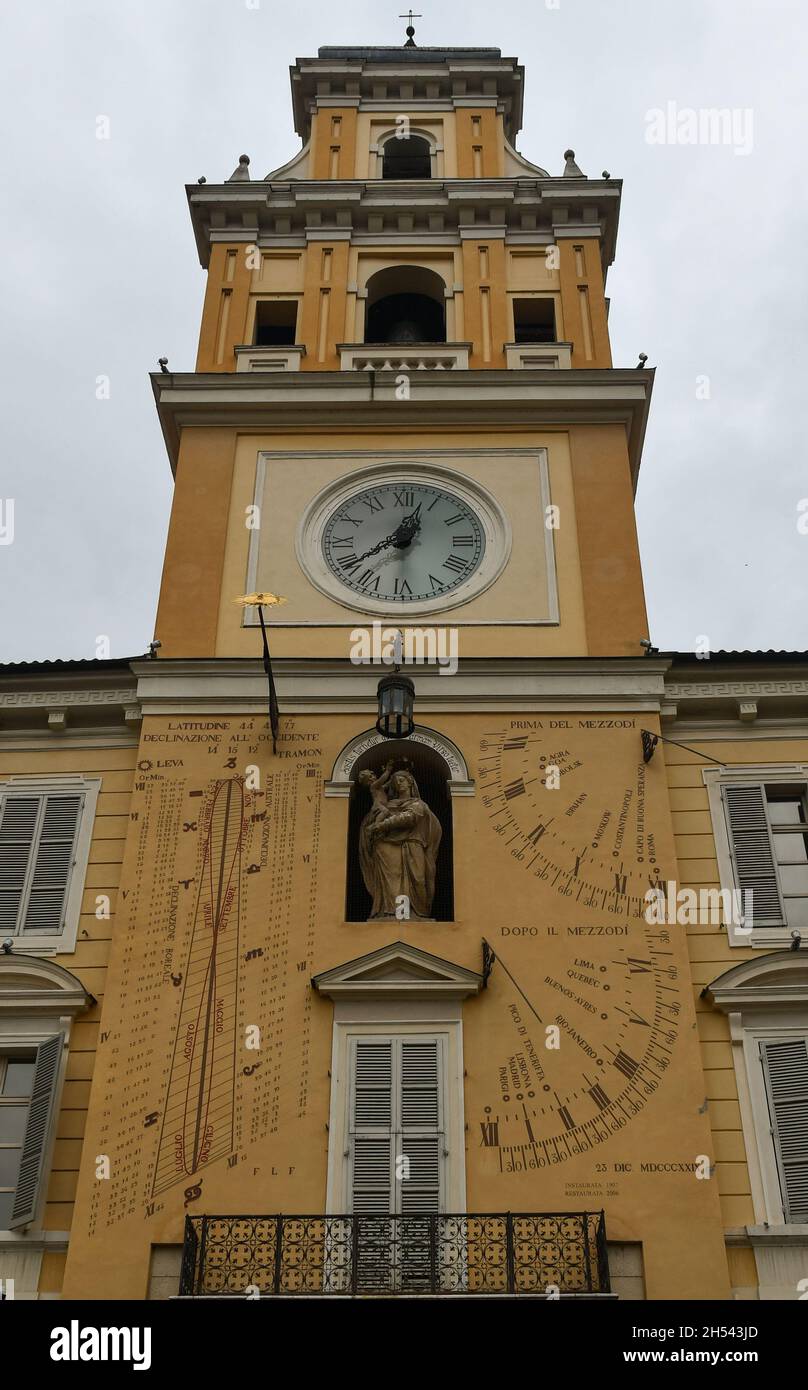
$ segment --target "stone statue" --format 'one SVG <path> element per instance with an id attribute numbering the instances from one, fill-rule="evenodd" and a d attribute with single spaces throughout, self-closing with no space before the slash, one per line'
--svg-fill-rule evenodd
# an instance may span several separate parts
<path id="1" fill-rule="evenodd" d="M 411 917 L 429 918 L 432 912 L 437 855 L 442 833 L 439 821 L 420 796 L 416 781 L 409 771 L 391 772 L 392 764 L 388 763 L 378 777 L 366 769 L 356 779 L 370 790 L 374 803 L 360 825 L 359 840 L 360 863 L 365 886 L 373 901 L 369 919 L 396 917 L 396 898 L 405 895 L 409 900 Z"/>

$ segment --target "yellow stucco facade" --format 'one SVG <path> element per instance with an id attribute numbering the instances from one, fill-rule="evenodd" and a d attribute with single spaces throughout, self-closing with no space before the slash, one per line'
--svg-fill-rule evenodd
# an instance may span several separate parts
<path id="1" fill-rule="evenodd" d="M 82 801 L 60 916 L 36 934 L 31 914 L 44 822 L 37 820 L 21 883 L 9 878 L 11 948 L 0 960 L 0 1056 L 38 1060 L 51 1033 L 60 1039 L 49 1122 L 28 1218 L 10 1187 L 0 1269 L 28 1297 L 139 1299 L 222 1292 L 484 1292 L 654 1299 L 794 1298 L 808 1240 L 765 1104 L 778 1105 L 765 1048 L 808 1038 L 803 955 L 790 947 L 808 895 L 778 861 L 777 806 L 803 806 L 808 769 L 804 681 L 796 654 L 718 654 L 715 661 L 650 650 L 633 503 L 653 372 L 612 367 L 604 281 L 614 250 L 620 181 L 585 178 L 570 151 L 558 178 L 517 154 L 522 72 L 497 51 L 324 50 L 291 69 L 300 154 L 261 181 L 242 163 L 229 182 L 187 190 L 206 280 L 196 370 L 152 378 L 175 484 L 152 654 L 130 661 L 0 670 L 0 830 L 53 796 Z M 442 832 L 430 916 L 370 916 L 362 822 L 370 805 L 357 774 L 391 755 L 410 769 Z M 751 882 L 726 787 L 752 788 L 771 859 L 756 870 L 778 902 L 761 925 L 648 917 L 648 889 L 741 890 Z M 374 626 L 431 631 L 440 659 L 415 666 L 415 733 L 386 743 L 374 729 L 383 658 L 351 655 Z M 361 1213 L 389 1209 L 403 1229 L 420 1211 L 463 1221 L 440 1229 L 440 1277 L 392 1252 L 384 1286 L 361 1285 Z M 415 552 L 428 553 L 427 509 L 437 505 L 449 557 L 432 548 L 421 597 L 376 560 L 366 572 L 337 527 L 356 526 L 369 556 L 403 548 L 400 518 L 417 496 Z M 391 1059 L 391 1116 L 362 1129 L 362 1064 L 370 1046 Z M 286 599 L 266 610 L 280 717 L 274 751 L 256 615 L 239 600 L 254 590 Z M 394 1164 L 383 1207 L 369 1205 L 362 1163 L 375 1142 Z M 406 1100 L 411 1049 L 423 1048 L 420 1100 Z M 279 1245 L 278 1213 L 295 1220 L 298 1261 Z M 389 149 L 402 129 L 412 166 L 402 174 Z M 353 1275 L 339 1261 L 346 1230 L 355 1241 Z M 460 514 L 473 531 L 452 539 Z"/>

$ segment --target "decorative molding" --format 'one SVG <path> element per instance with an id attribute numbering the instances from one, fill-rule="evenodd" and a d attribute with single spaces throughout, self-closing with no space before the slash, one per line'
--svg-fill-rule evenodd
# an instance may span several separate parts
<path id="1" fill-rule="evenodd" d="M 26 730 L 21 727 L 14 729 L 0 728 L 0 748 L 3 752 L 20 751 L 40 752 L 49 749 L 130 748 L 137 748 L 139 740 L 139 730 L 125 728 L 107 728 L 94 726 L 89 728 L 66 729 L 64 733 L 57 734 L 45 728 Z M 138 721 L 142 718 L 139 712 Z"/>
<path id="2" fill-rule="evenodd" d="M 132 705 L 135 694 L 134 686 L 121 689 L 109 689 L 101 687 L 78 690 L 44 690 L 32 688 L 19 691 L 0 691 L 0 709 L 49 708 L 56 709 L 102 705 L 106 706 L 123 705 Z"/>
<path id="3" fill-rule="evenodd" d="M 17 1016 L 51 1015 L 57 1017 L 71 1017 L 97 1002 L 77 977 L 53 961 L 13 950 L 9 953 L 0 953 L 0 1019 L 10 1014 Z"/>
<path id="4" fill-rule="evenodd" d="M 407 345 L 379 347 L 351 344 L 338 344 L 342 370 L 407 372 L 427 370 L 435 371 L 468 369 L 471 343 L 448 343 L 441 345 L 411 346 Z"/>
<path id="5" fill-rule="evenodd" d="M 312 985 L 320 994 L 332 999 L 355 999 L 372 997 L 390 999 L 428 999 L 435 998 L 460 1000 L 479 993 L 483 982 L 481 974 L 433 955 L 402 941 L 398 941 L 321 973 L 312 978 Z"/>
<path id="6" fill-rule="evenodd" d="M 808 1008 L 808 951 L 788 951 L 774 951 L 765 956 L 745 960 L 717 977 L 705 990 L 706 997 L 724 1013 L 736 1012 L 748 1005 L 759 1007 L 774 1005 L 779 1006 L 795 1004 Z"/>
<path id="7" fill-rule="evenodd" d="M 416 717 L 455 712 L 492 712 L 509 714 L 574 713 L 644 715 L 658 712 L 663 692 L 663 675 L 667 662 L 650 659 L 524 659 L 461 660 L 456 675 L 444 678 L 434 666 L 411 666 L 406 668 L 416 682 Z M 138 698 L 145 715 L 182 715 L 266 714 L 266 679 L 260 659 L 206 659 L 190 661 L 165 659 L 132 663 L 139 680 Z M 310 659 L 274 659 L 275 682 L 282 715 L 339 712 L 375 717 L 378 680 L 392 669 L 384 665 L 353 665 L 348 661 Z"/>
<path id="8" fill-rule="evenodd" d="M 302 513 L 295 539 L 296 558 L 304 575 L 316 589 L 354 614 L 375 616 L 395 625 L 409 625 L 409 617 L 442 614 L 476 600 L 495 583 L 507 564 L 511 552 L 512 538 L 510 522 L 499 503 L 485 486 L 447 465 L 447 458 L 457 465 L 464 456 L 461 451 L 417 451 L 403 458 L 392 451 L 379 451 L 365 467 L 336 477 L 318 492 Z M 357 493 L 379 484 L 416 482 L 448 490 L 476 514 L 485 536 L 485 549 L 477 570 L 456 590 L 435 598 L 402 604 L 372 599 L 348 590 L 331 572 L 322 555 L 322 539 L 325 527 L 335 511 Z M 538 462 L 537 523 L 541 521 L 549 496 L 547 450 L 538 448 L 527 454 Z M 554 583 L 550 583 L 550 568 L 545 555 L 552 547 L 552 533 L 541 527 L 548 577 L 547 612 L 535 621 L 558 622 L 558 606 Z M 260 531 L 251 531 L 246 585 L 249 592 L 258 586 Z M 264 506 L 267 463 L 280 455 L 261 450 L 256 471 L 255 505 Z M 245 609 L 244 625 L 254 625 L 257 616 Z M 327 456 L 356 461 L 356 452 Z M 281 457 L 296 457 L 287 453 Z"/>
<path id="9" fill-rule="evenodd" d="M 261 345 L 235 347 L 236 372 L 276 372 L 299 371 L 301 367 L 301 360 L 307 351 L 304 345 L 271 346 Z"/>
<path id="10" fill-rule="evenodd" d="M 572 343 L 555 343 L 543 344 L 505 344 L 506 365 L 511 369 L 558 369 L 567 370 L 571 369 Z"/>
<path id="11" fill-rule="evenodd" d="M 525 430 L 576 423 L 618 424 L 625 428 L 632 476 L 637 480 L 654 375 L 651 369 L 509 369 L 490 368 L 451 372 L 424 371 L 412 373 L 409 402 L 398 400 L 396 372 L 367 373 L 352 371 L 261 373 L 152 373 L 151 380 L 169 458 L 176 469 L 181 431 L 187 427 L 234 427 L 246 432 L 298 426 L 302 418 L 313 428 L 321 426 L 333 433 L 336 424 L 347 429 L 368 426 L 382 430 L 393 422 L 416 421 L 420 429 L 435 426 L 464 427 L 468 430 L 516 425 Z"/>
<path id="12" fill-rule="evenodd" d="M 808 681 L 798 678 L 790 679 L 782 678 L 774 680 L 717 681 L 696 683 L 672 681 L 666 681 L 665 686 L 666 695 L 673 701 L 710 698 L 740 701 L 745 700 L 758 700 L 766 696 L 777 695 L 808 698 Z"/>
<path id="13" fill-rule="evenodd" d="M 452 796 L 474 795 L 474 783 L 469 777 L 467 765 L 460 750 L 448 737 L 433 729 L 417 726 L 407 741 L 425 746 L 439 753 L 446 763 L 449 776 L 449 789 Z M 353 770 L 360 757 L 371 748 L 389 742 L 371 728 L 356 736 L 339 753 L 333 767 L 330 779 L 325 783 L 324 792 L 327 797 L 349 797 L 353 780 Z"/>

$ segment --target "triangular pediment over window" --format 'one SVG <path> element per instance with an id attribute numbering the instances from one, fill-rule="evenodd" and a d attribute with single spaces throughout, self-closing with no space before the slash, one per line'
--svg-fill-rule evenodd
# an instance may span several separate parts
<path id="1" fill-rule="evenodd" d="M 462 999 L 479 992 L 483 982 L 481 974 L 445 960 L 406 943 L 398 941 L 321 973 L 313 978 L 312 984 L 321 994 L 334 999 L 359 998 L 365 997 Z"/>

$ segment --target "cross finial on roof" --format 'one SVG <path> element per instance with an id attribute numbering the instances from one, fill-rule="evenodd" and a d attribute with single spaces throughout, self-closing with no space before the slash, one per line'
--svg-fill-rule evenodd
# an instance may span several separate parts
<path id="1" fill-rule="evenodd" d="M 415 29 L 413 25 L 413 19 L 423 17 L 421 14 L 414 14 L 410 8 L 408 13 L 399 15 L 400 18 L 404 18 L 408 20 L 408 26 L 406 30 L 407 36 L 407 42 L 404 46 L 411 47 L 416 46 L 414 42 Z"/>

